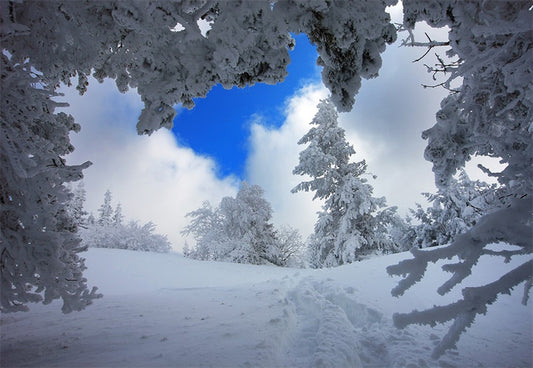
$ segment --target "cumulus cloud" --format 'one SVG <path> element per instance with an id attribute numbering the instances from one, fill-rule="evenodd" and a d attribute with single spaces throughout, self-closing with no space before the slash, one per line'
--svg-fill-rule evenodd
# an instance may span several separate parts
<path id="1" fill-rule="evenodd" d="M 82 128 L 80 133 L 72 134 L 71 139 L 76 150 L 66 158 L 71 165 L 89 160 L 94 164 L 84 172 L 85 176 L 84 181 L 87 192 L 86 208 L 94 213 L 102 203 L 104 193 L 108 188 L 112 193 L 114 203 L 121 203 L 125 217 L 143 222 L 153 221 L 157 226 L 157 231 L 168 236 L 175 249 L 180 249 L 184 243 L 184 239 L 179 233 L 188 222 L 185 214 L 201 206 L 202 202 L 207 200 L 217 204 L 223 196 L 235 195 L 238 187 L 238 179 L 231 177 L 221 179 L 216 177 L 216 164 L 212 159 L 200 156 L 188 148 L 179 146 L 171 132 L 162 129 L 151 136 L 137 136 L 135 125 L 142 106 L 139 96 L 133 91 L 123 94 L 118 93 L 112 81 L 107 81 L 102 84 L 92 81 L 88 91 L 83 97 L 78 96 L 76 90 L 63 88 L 66 95 L 63 99 L 69 102 L 70 107 L 65 110 L 73 115 Z"/>
<path id="2" fill-rule="evenodd" d="M 293 194 L 289 191 L 301 181 L 303 177 L 293 175 L 292 171 L 298 162 L 298 154 L 303 148 L 296 143 L 309 130 L 310 124 L 317 110 L 316 106 L 321 99 L 327 97 L 327 90 L 321 85 L 310 85 L 303 88 L 288 100 L 285 111 L 286 118 L 284 123 L 279 129 L 268 127 L 268 122 L 261 121 L 260 117 L 252 124 L 251 129 L 249 154 L 246 165 L 246 176 L 251 183 L 261 185 L 265 191 L 265 197 L 272 205 L 274 212 L 274 222 L 278 225 L 286 224 L 298 229 L 302 235 L 306 236 L 312 233 L 314 224 L 316 220 L 316 213 L 320 208 L 321 204 L 317 201 L 312 201 L 313 193 L 301 193 Z"/>

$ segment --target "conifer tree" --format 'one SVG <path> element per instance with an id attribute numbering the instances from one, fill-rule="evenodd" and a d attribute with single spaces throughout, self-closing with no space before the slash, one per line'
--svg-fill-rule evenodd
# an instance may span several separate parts
<path id="1" fill-rule="evenodd" d="M 113 210 L 111 204 L 112 196 L 110 190 L 107 190 L 104 195 L 104 201 L 103 203 L 98 210 L 99 215 L 98 220 L 98 224 L 103 225 L 110 225 L 113 221 Z"/>
<path id="2" fill-rule="evenodd" d="M 86 192 L 83 181 L 79 181 L 77 186 L 72 190 L 72 197 L 69 202 L 67 208 L 70 215 L 71 215 L 78 226 L 85 226 L 88 221 L 88 213 L 84 210 L 84 205 L 86 198 Z"/>
<path id="3" fill-rule="evenodd" d="M 393 246 L 384 229 L 390 213 L 393 209 L 379 210 L 385 206 L 385 198 L 376 198 L 372 196 L 373 189 L 365 177 L 367 166 L 365 161 L 351 162 L 350 158 L 355 152 L 354 148 L 346 141 L 344 129 L 338 126 L 336 106 L 329 99 L 320 101 L 318 106 L 319 110 L 311 122 L 313 126 L 298 143 L 309 145 L 300 153 L 299 163 L 294 170 L 294 174 L 311 176 L 311 180 L 302 182 L 293 189 L 293 193 L 300 191 L 315 191 L 315 197 L 326 201 L 320 214 L 310 244 L 310 262 L 313 267 L 335 266 L 353 262 L 361 256 L 376 251 L 381 252 Z"/>
<path id="4" fill-rule="evenodd" d="M 122 213 L 122 208 L 120 203 L 118 203 L 115 209 L 113 216 L 113 223 L 115 226 L 122 225 L 123 219 L 124 217 Z"/>

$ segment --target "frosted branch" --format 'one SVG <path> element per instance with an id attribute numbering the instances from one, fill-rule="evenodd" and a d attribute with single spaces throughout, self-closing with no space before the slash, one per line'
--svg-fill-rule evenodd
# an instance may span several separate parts
<path id="1" fill-rule="evenodd" d="M 485 314 L 487 311 L 487 306 L 495 302 L 499 294 L 510 294 L 510 290 L 526 280 L 526 287 L 530 287 L 533 267 L 533 260 L 530 260 L 501 277 L 500 279 L 489 284 L 479 287 L 470 287 L 462 290 L 463 299 L 446 306 L 437 306 L 424 311 L 415 311 L 405 314 L 395 313 L 393 319 L 395 326 L 399 328 L 403 328 L 411 324 L 417 324 L 434 326 L 438 323 L 444 323 L 451 320 L 455 320 L 442 340 L 435 348 L 432 355 L 435 358 L 440 357 L 446 350 L 454 347 L 460 336 L 467 328 L 471 326 L 478 314 Z"/>
<path id="2" fill-rule="evenodd" d="M 509 208 L 505 208 L 485 216 L 478 223 L 467 232 L 457 237 L 453 243 L 446 247 L 427 250 L 422 250 L 415 248 L 410 251 L 415 258 L 404 260 L 386 269 L 390 275 L 400 275 L 404 277 L 392 291 L 393 296 L 401 295 L 414 284 L 422 279 L 429 263 L 457 256 L 462 261 L 443 265 L 442 269 L 453 274 L 451 278 L 438 288 L 438 293 L 442 295 L 447 293 L 471 274 L 472 267 L 476 264 L 482 255 L 492 255 L 504 257 L 507 262 L 515 255 L 524 255 L 531 254 L 533 249 L 533 241 L 531 237 L 532 228 L 528 221 L 531 217 L 531 206 L 528 200 L 514 200 Z M 508 293 L 515 286 L 527 280 L 523 301 L 527 302 L 531 285 L 533 259 L 506 274 L 496 281 L 484 286 L 463 289 L 464 299 L 450 305 L 441 307 L 435 307 L 422 312 L 415 311 L 405 314 L 395 314 L 393 318 L 396 326 L 401 328 L 414 323 L 433 326 L 437 323 L 444 323 L 454 318 L 454 322 L 440 344 L 435 348 L 434 357 L 442 355 L 445 350 L 455 346 L 462 332 L 471 325 L 477 314 L 486 312 L 486 306 L 493 303 L 499 294 Z M 519 250 L 492 251 L 484 246 L 502 241 L 519 246 Z"/>

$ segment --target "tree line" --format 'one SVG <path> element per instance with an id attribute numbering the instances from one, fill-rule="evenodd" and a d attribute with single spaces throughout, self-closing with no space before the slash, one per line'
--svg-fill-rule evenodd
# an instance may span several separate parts
<path id="1" fill-rule="evenodd" d="M 140 225 L 138 221 L 131 220 L 125 223 L 120 202 L 113 210 L 112 203 L 112 194 L 108 189 L 104 195 L 104 200 L 101 206 L 99 207 L 97 216 L 87 213 L 84 208 L 86 193 L 82 181 L 76 187 L 72 189 L 72 197 L 68 204 L 67 208 L 71 216 L 75 219 L 83 245 L 96 248 L 111 248 L 165 253 L 171 251 L 171 245 L 166 236 L 154 233 L 156 227 L 154 223 L 150 222 Z"/>

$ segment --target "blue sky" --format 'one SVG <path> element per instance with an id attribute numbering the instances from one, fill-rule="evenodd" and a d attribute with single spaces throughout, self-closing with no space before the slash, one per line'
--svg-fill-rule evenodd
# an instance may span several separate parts
<path id="1" fill-rule="evenodd" d="M 172 130 L 180 144 L 191 148 L 199 154 L 206 155 L 213 158 L 218 164 L 217 176 L 224 177 L 228 175 L 235 175 L 244 180 L 245 172 L 245 163 L 248 156 L 248 138 L 250 134 L 250 125 L 258 119 L 264 124 L 276 128 L 281 126 L 285 119 L 283 106 L 288 98 L 305 85 L 320 80 L 319 70 L 316 65 L 317 54 L 314 46 L 310 44 L 306 35 L 293 35 L 296 41 L 296 46 L 290 53 L 291 62 L 288 67 L 288 75 L 284 82 L 273 85 L 268 85 L 261 83 L 243 89 L 235 87 L 230 90 L 226 90 L 219 85 L 213 88 L 208 94 L 206 98 L 195 99 L 196 106 L 191 110 L 181 109 L 174 121 L 174 126 Z"/>

